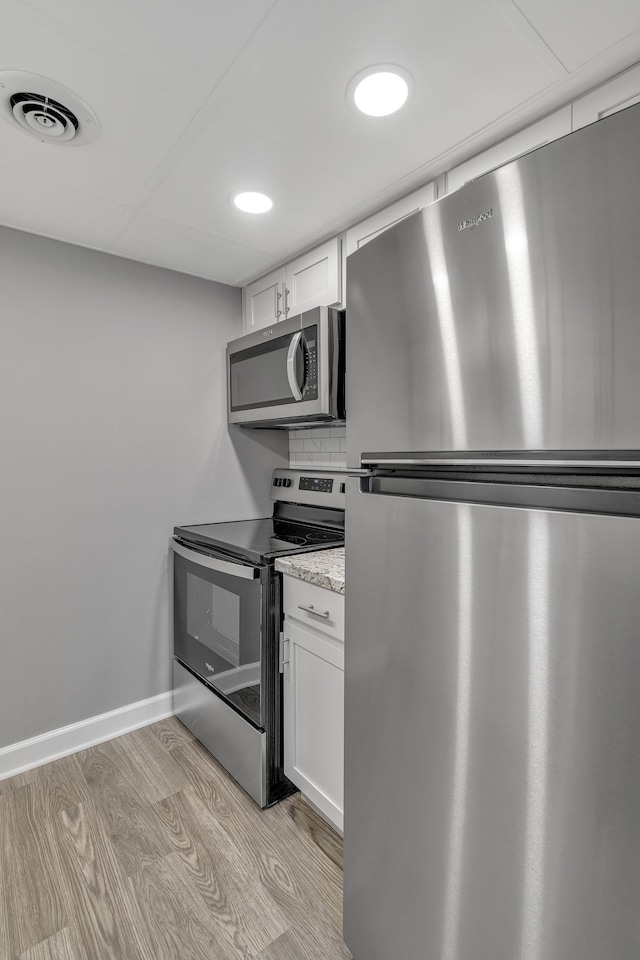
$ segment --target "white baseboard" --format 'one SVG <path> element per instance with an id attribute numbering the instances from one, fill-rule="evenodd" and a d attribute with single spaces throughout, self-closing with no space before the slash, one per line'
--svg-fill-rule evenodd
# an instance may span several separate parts
<path id="1" fill-rule="evenodd" d="M 0 781 L 31 769 L 142 727 L 173 715 L 172 690 L 153 697 L 125 706 L 8 746 L 0 749 Z"/>

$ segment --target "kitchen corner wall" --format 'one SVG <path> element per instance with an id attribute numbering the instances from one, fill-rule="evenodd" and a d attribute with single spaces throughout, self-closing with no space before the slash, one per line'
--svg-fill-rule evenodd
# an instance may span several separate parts
<path id="1" fill-rule="evenodd" d="M 346 427 L 316 428 L 295 430 L 289 431 L 289 462 L 291 467 L 297 469 L 312 466 L 328 469 L 346 469 Z"/>
<path id="2" fill-rule="evenodd" d="M 225 344 L 241 332 L 241 290 L 0 227 L 0 526 L 4 540 L 0 556 L 0 748 L 163 694 L 170 689 L 169 541 L 174 525 L 265 516 L 271 512 L 270 479 L 273 468 L 287 466 L 287 438 L 283 431 L 245 431 L 227 426 Z"/>

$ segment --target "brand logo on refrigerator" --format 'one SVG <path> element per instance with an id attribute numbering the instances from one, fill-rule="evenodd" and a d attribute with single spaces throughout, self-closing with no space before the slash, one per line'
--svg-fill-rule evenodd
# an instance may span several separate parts
<path id="1" fill-rule="evenodd" d="M 491 209 L 478 215 L 465 220 L 460 221 L 457 226 L 459 232 L 468 229 L 472 230 L 478 225 L 483 222 L 493 218 L 493 209 Z"/>

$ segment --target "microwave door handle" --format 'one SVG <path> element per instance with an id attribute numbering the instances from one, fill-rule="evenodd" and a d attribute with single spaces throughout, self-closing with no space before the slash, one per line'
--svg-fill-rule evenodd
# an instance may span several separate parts
<path id="1" fill-rule="evenodd" d="M 296 355 L 301 343 L 303 332 L 299 330 L 292 338 L 289 347 L 287 357 L 287 376 L 290 388 L 294 398 L 298 401 L 302 399 L 302 391 L 298 382 L 296 374 Z"/>

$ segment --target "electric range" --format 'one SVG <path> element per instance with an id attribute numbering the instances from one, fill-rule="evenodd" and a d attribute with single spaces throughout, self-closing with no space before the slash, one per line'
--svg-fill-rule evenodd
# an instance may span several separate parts
<path id="1" fill-rule="evenodd" d="M 317 470 L 278 469 L 273 474 L 270 492 L 275 505 L 271 517 L 175 527 L 171 545 L 174 561 L 174 709 L 177 716 L 237 780 L 261 807 L 268 806 L 295 790 L 283 772 L 282 722 L 282 677 L 279 665 L 279 640 L 282 623 L 281 576 L 273 567 L 276 557 L 344 546 L 345 473 Z"/>

